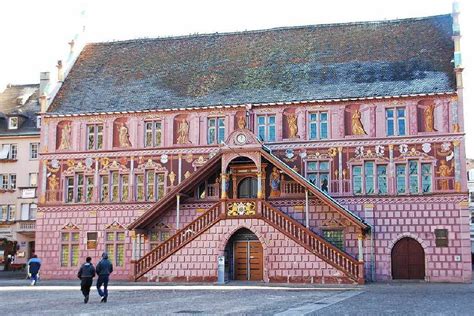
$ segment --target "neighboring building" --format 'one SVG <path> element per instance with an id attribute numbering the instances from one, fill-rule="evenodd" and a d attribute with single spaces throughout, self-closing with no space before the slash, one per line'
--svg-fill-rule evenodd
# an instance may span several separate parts
<path id="1" fill-rule="evenodd" d="M 0 270 L 5 268 L 14 256 L 14 264 L 20 265 L 25 264 L 32 255 L 35 248 L 35 223 L 37 208 L 37 192 L 39 157 L 40 124 L 38 96 L 39 85 L 9 85 L 0 95 Z"/>
<path id="2" fill-rule="evenodd" d="M 366 280 L 423 279 L 430 281 L 471 282 L 471 276 L 462 93 L 457 12 L 450 15 L 387 21 L 293 27 L 267 30 L 90 44 L 85 47 L 43 117 L 41 140 L 40 199 L 37 224 L 37 250 L 44 263 L 43 278 L 74 278 L 79 264 L 87 255 L 97 260 L 105 249 L 115 265 L 113 278 L 143 278 L 156 281 L 216 281 L 218 256 L 224 256 L 227 279 L 260 280 L 268 282 L 361 283 Z"/>

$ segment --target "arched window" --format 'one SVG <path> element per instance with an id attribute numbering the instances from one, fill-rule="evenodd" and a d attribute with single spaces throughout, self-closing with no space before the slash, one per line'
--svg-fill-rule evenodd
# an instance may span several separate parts
<path id="1" fill-rule="evenodd" d="M 257 179 L 253 177 L 247 177 L 240 181 L 240 182 L 238 186 L 238 198 L 256 198 L 257 196 Z"/>

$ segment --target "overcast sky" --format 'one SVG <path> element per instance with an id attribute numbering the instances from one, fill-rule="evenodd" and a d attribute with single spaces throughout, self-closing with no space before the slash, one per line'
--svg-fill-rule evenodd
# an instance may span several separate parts
<path id="1" fill-rule="evenodd" d="M 178 0 L 158 1 L 134 0 L 130 1 L 114 0 L 15 0 L 0 2 L 0 88 L 8 83 L 18 84 L 31 83 L 39 83 L 39 71 L 51 71 L 54 78 L 56 60 L 63 59 L 69 48 L 67 44 L 82 28 L 81 11 L 85 10 L 86 37 L 87 41 L 107 41 L 146 37 L 249 30 L 285 26 L 401 18 L 451 13 L 452 9 L 452 0 L 395 0 L 391 1 L 371 0 L 332 0 L 328 1 L 312 0 L 305 1 L 293 0 L 282 1 L 250 0 L 229 1 L 195 0 Z M 474 79 L 472 74 L 474 46 L 473 30 L 474 26 L 474 0 L 460 0 L 461 12 L 462 52 L 463 56 L 465 96 L 465 122 L 474 120 L 474 106 L 468 106 L 472 103 Z M 474 157 L 474 124 L 466 124 L 468 157 Z"/>

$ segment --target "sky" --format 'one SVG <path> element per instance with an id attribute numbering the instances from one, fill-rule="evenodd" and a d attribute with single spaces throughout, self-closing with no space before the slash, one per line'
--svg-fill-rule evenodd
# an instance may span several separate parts
<path id="1" fill-rule="evenodd" d="M 147 37 L 151 38 L 163 36 L 250 30 L 285 26 L 392 19 L 452 13 L 452 0 L 333 0 L 329 1 L 313 0 L 241 0 L 237 1 L 195 0 L 171 0 L 165 1 L 143 0 L 24 0 L 0 1 L 0 90 L 8 83 L 17 84 L 38 83 L 40 71 L 50 71 L 53 79 L 56 72 L 55 66 L 58 60 L 64 59 L 70 49 L 68 44 L 77 34 L 81 33 L 81 39 L 87 42 L 122 40 Z M 474 100 L 474 72 L 471 67 L 474 67 L 474 0 L 459 0 L 461 11 L 461 46 L 463 66 L 465 123 L 474 119 L 474 106 L 469 106 Z M 474 159 L 474 124 L 466 124 L 466 134 L 467 156 Z M 81 32 L 84 24 L 86 32 Z"/>

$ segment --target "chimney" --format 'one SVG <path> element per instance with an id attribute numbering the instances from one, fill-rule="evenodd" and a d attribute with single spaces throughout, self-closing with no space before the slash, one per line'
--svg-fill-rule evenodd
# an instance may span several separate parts
<path id="1" fill-rule="evenodd" d="M 63 82 L 64 80 L 64 74 L 62 60 L 58 60 L 57 64 L 56 66 L 58 70 L 57 77 L 58 82 Z"/>
<path id="2" fill-rule="evenodd" d="M 48 95 L 47 94 L 49 88 L 50 78 L 50 73 L 48 72 L 40 72 L 40 83 L 39 94 L 40 96 L 44 95 Z"/>
<path id="3" fill-rule="evenodd" d="M 44 94 L 39 97 L 40 109 L 40 113 L 44 113 L 46 112 L 48 108 L 47 101 L 47 95 Z"/>

